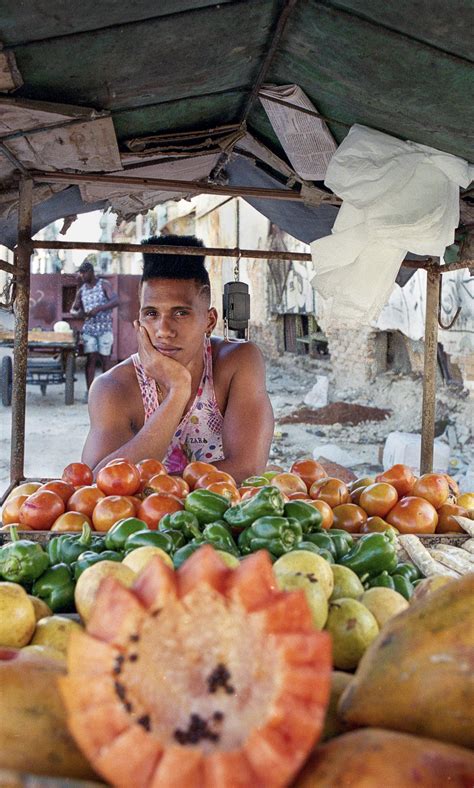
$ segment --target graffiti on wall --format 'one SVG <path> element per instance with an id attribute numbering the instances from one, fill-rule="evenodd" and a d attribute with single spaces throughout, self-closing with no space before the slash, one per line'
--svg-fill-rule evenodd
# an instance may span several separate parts
<path id="1" fill-rule="evenodd" d="M 316 295 L 310 283 L 314 273 L 312 264 L 298 261 L 286 261 L 270 260 L 269 265 L 269 298 L 270 312 L 278 314 L 311 314 L 316 312 Z M 294 251 L 306 251 L 305 245 L 289 236 L 274 225 L 270 225 L 268 243 L 270 249 Z"/>

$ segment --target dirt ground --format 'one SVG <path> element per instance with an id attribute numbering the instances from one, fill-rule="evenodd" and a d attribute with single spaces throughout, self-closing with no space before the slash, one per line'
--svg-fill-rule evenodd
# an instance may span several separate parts
<path id="1" fill-rule="evenodd" d="M 379 471 L 382 467 L 382 452 L 386 437 L 391 431 L 421 432 L 421 378 L 390 373 L 379 376 L 376 382 L 362 390 L 335 391 L 329 384 L 329 403 L 325 408 L 310 410 L 304 403 L 304 398 L 312 386 L 317 375 L 328 375 L 331 382 L 330 362 L 285 354 L 279 361 L 270 363 L 267 372 L 267 385 L 275 413 L 276 423 L 270 461 L 288 468 L 295 459 L 314 455 L 350 468 L 358 476 Z M 25 470 L 27 477 L 57 477 L 68 462 L 79 461 L 88 426 L 88 408 L 82 401 L 85 389 L 83 368 L 78 368 L 74 405 L 65 407 L 63 386 L 50 386 L 43 398 L 38 387 L 27 387 Z M 464 391 L 441 384 L 437 396 L 437 433 L 450 444 L 451 456 L 449 471 L 458 477 L 464 474 L 474 454 L 473 428 L 473 398 Z M 9 478 L 11 409 L 0 406 L 0 494 L 7 488 Z"/>

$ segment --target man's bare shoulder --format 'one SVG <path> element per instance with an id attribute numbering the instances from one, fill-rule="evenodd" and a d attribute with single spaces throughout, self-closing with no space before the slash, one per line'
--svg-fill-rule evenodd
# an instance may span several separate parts
<path id="1" fill-rule="evenodd" d="M 232 371 L 243 366 L 264 365 L 264 360 L 263 355 L 259 347 L 251 341 L 245 342 L 228 341 L 216 338 L 213 342 L 213 357 L 216 367 Z"/>
<path id="2" fill-rule="evenodd" d="M 137 380 L 134 365 L 131 356 L 105 373 L 96 378 L 93 383 L 91 389 L 91 394 L 92 402 L 106 399 L 115 401 L 119 400 L 122 407 L 126 406 L 133 401 L 139 392 Z"/>

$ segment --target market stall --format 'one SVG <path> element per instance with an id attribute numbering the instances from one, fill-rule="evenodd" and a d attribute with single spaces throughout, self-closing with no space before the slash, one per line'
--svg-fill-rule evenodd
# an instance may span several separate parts
<path id="1" fill-rule="evenodd" d="M 363 3 L 253 1 L 161 3 L 152 17 L 146 3 L 81 4 L 66 11 L 59 0 L 47 9 L 5 8 L 0 15 L 3 91 L 4 126 L 0 140 L 0 175 L 5 186 L 0 203 L 0 239 L 15 251 L 14 263 L 0 262 L 14 284 L 11 485 L 4 495 L 0 555 L 0 681 L 6 691 L 0 700 L 1 767 L 52 777 L 101 780 L 116 786 L 338 786 L 349 776 L 354 786 L 407 785 L 462 788 L 474 782 L 472 665 L 474 620 L 474 494 L 432 470 L 440 282 L 445 272 L 472 265 L 472 190 L 466 182 L 472 121 L 465 91 L 472 74 L 467 8 L 424 7 L 408 2 L 395 9 Z M 341 212 L 341 196 L 324 183 L 328 164 L 354 125 L 362 125 L 455 162 L 463 172 L 445 188 L 455 261 L 447 263 L 431 251 L 401 265 L 428 271 L 420 476 L 404 465 L 349 485 L 328 475 L 314 459 L 275 469 L 239 484 L 202 463 L 190 463 L 180 477 L 169 475 L 157 460 L 117 461 L 102 468 L 94 482 L 91 469 L 79 461 L 65 468 L 57 480 L 24 480 L 24 447 L 31 253 L 36 248 L 175 253 L 174 247 L 131 244 L 40 242 L 33 235 L 50 221 L 101 207 L 127 218 L 167 199 L 201 193 L 242 197 L 305 242 L 325 241 Z M 313 259 L 310 255 L 259 249 L 180 249 L 179 253 L 266 260 Z M 287 112 L 298 128 L 298 150 L 291 149 Z M 310 122 L 311 145 L 303 150 L 302 116 Z"/>

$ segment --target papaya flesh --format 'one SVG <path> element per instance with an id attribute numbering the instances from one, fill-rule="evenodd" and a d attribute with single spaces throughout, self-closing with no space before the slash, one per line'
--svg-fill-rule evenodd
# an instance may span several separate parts
<path id="1" fill-rule="evenodd" d="M 430 739 L 374 728 L 349 732 L 317 748 L 294 784 L 294 788 L 377 788 L 407 788 L 412 785 L 419 788 L 467 788 L 474 784 L 474 753 L 464 748 Z"/>
<path id="2" fill-rule="evenodd" d="M 249 556 L 234 569 L 227 566 L 209 544 L 196 551 L 175 573 L 158 558 L 151 560 L 128 589 L 111 576 L 102 581 L 86 632 L 72 632 L 68 650 L 68 675 L 60 680 L 60 688 L 68 713 L 68 725 L 79 746 L 100 775 L 115 788 L 219 788 L 223 786 L 279 788 L 290 783 L 321 734 L 330 688 L 331 660 L 329 635 L 313 628 L 311 614 L 303 591 L 281 592 L 276 585 L 268 552 L 264 551 Z"/>
<path id="3" fill-rule="evenodd" d="M 378 727 L 414 733 L 467 747 L 474 748 L 474 573 L 444 585 L 389 621 L 364 655 L 352 680 L 341 697 L 338 712 L 342 720 L 353 727 Z"/>
<path id="4" fill-rule="evenodd" d="M 2 649 L 0 653 L 0 769 L 18 770 L 35 774 L 70 778 L 93 779 L 97 776 L 79 750 L 67 729 L 65 711 L 57 685 L 57 679 L 65 673 L 65 669 L 60 662 L 45 657 L 14 650 Z"/>

